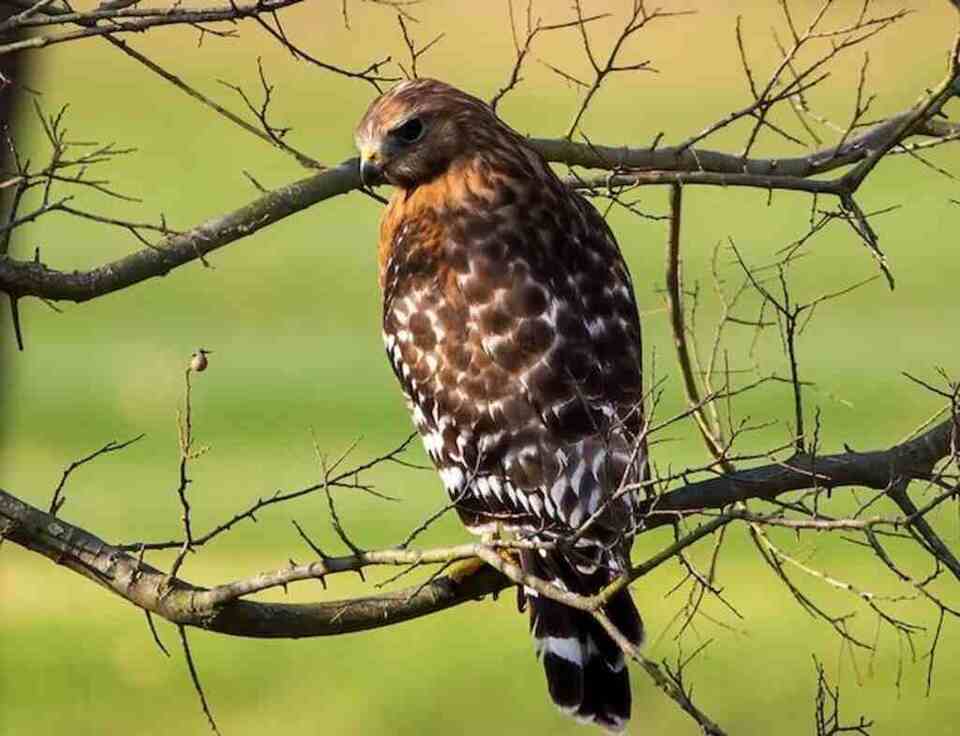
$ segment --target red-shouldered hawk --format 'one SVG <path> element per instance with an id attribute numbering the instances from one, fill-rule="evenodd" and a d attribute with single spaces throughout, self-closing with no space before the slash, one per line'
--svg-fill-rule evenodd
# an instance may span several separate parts
<path id="1" fill-rule="evenodd" d="M 626 568 L 634 528 L 635 492 L 616 493 L 621 487 L 642 478 L 645 459 L 640 442 L 642 388 L 640 327 L 630 277 L 611 230 L 590 203 L 566 187 L 538 154 L 482 101 L 439 81 L 420 79 L 401 83 L 373 102 L 355 132 L 364 183 L 389 183 L 397 188 L 380 223 L 379 268 L 383 299 L 383 335 L 389 359 L 408 399 L 414 422 L 467 529 L 482 534 L 504 529 L 554 548 L 521 551 L 524 571 L 580 595 L 595 594 Z M 631 713 L 628 675 L 621 650 L 589 614 L 563 606 L 527 588 L 532 630 L 553 700 L 565 712 L 615 730 L 623 729 Z M 634 645 L 642 643 L 642 622 L 626 590 L 612 599 L 605 612 Z M 562 545 L 589 518 L 596 517 L 575 544 Z"/>

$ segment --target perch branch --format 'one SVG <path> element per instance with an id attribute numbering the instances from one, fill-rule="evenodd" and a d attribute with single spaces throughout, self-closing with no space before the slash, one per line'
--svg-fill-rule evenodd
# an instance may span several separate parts
<path id="1" fill-rule="evenodd" d="M 906 112 L 899 114 L 848 140 L 841 147 L 831 146 L 802 157 L 761 159 L 683 147 L 643 148 L 616 147 L 577 143 L 572 141 L 531 138 L 529 143 L 551 162 L 617 172 L 593 182 L 579 179 L 572 183 L 577 187 L 676 184 L 756 187 L 763 189 L 782 188 L 815 193 L 842 194 L 848 190 L 845 177 L 835 180 L 819 180 L 811 177 L 866 160 L 870 153 L 888 142 L 893 135 L 924 134 L 951 135 L 952 126 L 921 127 L 917 121 L 917 108 L 932 116 L 948 100 L 947 94 L 938 94 L 932 106 L 928 98 Z M 19 260 L 0 254 L 0 289 L 16 298 L 31 296 L 54 300 L 86 301 L 164 274 L 324 200 L 361 188 L 356 157 L 329 169 L 267 193 L 255 201 L 232 212 L 212 218 L 183 233 L 167 237 L 157 244 L 88 271 L 61 272 L 36 262 Z M 942 89 L 958 85 L 956 75 Z"/>
<path id="2" fill-rule="evenodd" d="M 307 604 L 281 604 L 244 601 L 239 597 L 299 580 L 312 579 L 376 564 L 397 565 L 458 560 L 478 556 L 504 571 L 495 548 L 478 543 L 425 551 L 401 549 L 366 551 L 342 557 L 329 557 L 208 589 L 174 578 L 95 536 L 0 490 L 0 535 L 90 579 L 136 605 L 177 624 L 201 627 L 226 634 L 256 637 L 297 637 L 329 635 L 374 628 L 418 617 L 502 590 L 510 583 L 491 568 L 467 577 L 454 572 L 408 590 L 349 600 Z M 886 450 L 819 456 L 795 456 L 789 460 L 689 484 L 656 497 L 646 503 L 645 531 L 676 521 L 680 516 L 753 498 L 770 500 L 785 492 L 815 487 L 863 486 L 878 489 L 890 489 L 899 479 L 928 477 L 938 461 L 950 454 L 958 428 L 953 416 L 923 434 Z M 634 567 L 630 574 L 615 581 L 596 598 L 601 602 L 660 563 L 653 560 Z M 709 533 L 694 531 L 687 545 Z M 710 530 L 720 523 L 715 518 L 704 525 Z"/>
<path id="3" fill-rule="evenodd" d="M 456 569 L 430 582 L 390 593 L 347 600 L 302 604 L 264 603 L 231 598 L 168 575 L 81 528 L 67 523 L 0 490 L 0 537 L 47 557 L 58 564 L 89 579 L 141 608 L 181 626 L 193 626 L 228 635 L 262 638 L 297 638 L 340 634 L 381 627 L 423 616 L 498 592 L 509 585 L 509 581 L 488 567 L 472 575 L 461 576 Z"/>

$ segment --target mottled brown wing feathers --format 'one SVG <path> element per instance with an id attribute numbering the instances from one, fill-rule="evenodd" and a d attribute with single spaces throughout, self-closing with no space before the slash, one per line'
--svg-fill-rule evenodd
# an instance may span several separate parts
<path id="1" fill-rule="evenodd" d="M 646 458 L 637 446 L 642 420 L 640 327 L 629 275 L 611 231 L 592 205 L 564 187 L 541 158 L 477 99 L 433 80 L 412 80 L 400 84 L 373 104 L 357 129 L 358 145 L 378 154 L 386 178 L 398 187 L 381 225 L 380 278 L 384 297 L 383 332 L 388 355 L 409 401 L 415 424 L 464 522 L 476 532 L 503 524 L 538 542 L 563 540 L 590 518 L 595 521 L 574 544 L 523 550 L 520 563 L 526 573 L 580 595 L 595 595 L 624 569 L 634 528 L 634 493 L 617 494 L 622 482 L 641 479 Z M 530 605 L 532 631 L 553 700 L 563 711 L 614 730 L 622 729 L 630 715 L 630 690 L 622 651 L 592 617 L 525 589 Z M 642 624 L 627 590 L 621 590 L 603 608 L 611 621 L 634 646 L 642 641 Z M 391 131 L 418 115 L 425 140 L 412 146 L 397 142 Z"/>
<path id="2" fill-rule="evenodd" d="M 384 291 L 384 334 L 390 358 L 412 404 L 416 423 L 451 495 L 479 513 L 470 513 L 474 526 L 484 515 L 523 524 L 572 526 L 581 521 L 618 487 L 617 477 L 626 471 L 638 415 L 633 409 L 640 398 L 639 327 L 627 273 L 609 229 L 591 206 L 567 191 L 542 163 L 537 179 L 529 156 L 511 140 L 500 164 L 491 156 L 480 157 L 413 191 L 397 193 L 384 220 L 381 248 L 381 279 Z"/>

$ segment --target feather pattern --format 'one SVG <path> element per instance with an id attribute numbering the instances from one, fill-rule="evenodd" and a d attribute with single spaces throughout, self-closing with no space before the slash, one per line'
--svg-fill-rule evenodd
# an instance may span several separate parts
<path id="1" fill-rule="evenodd" d="M 390 149 L 382 164 L 385 178 L 398 186 L 382 219 L 379 253 L 384 345 L 425 447 L 465 525 L 476 533 L 506 528 L 539 540 L 564 539 L 590 520 L 576 551 L 523 554 L 523 569 L 561 587 L 590 596 L 614 578 L 627 560 L 634 527 L 635 492 L 617 493 L 621 486 L 643 478 L 646 459 L 641 444 L 642 400 L 640 327 L 630 276 L 611 230 L 590 203 L 564 186 L 543 159 L 479 100 L 431 79 L 401 84 L 372 105 L 356 133 L 361 150 L 382 144 L 399 121 L 418 115 L 426 129 L 424 140 L 411 147 Z M 553 698 L 561 708 L 610 728 L 622 728 L 629 716 L 629 686 L 620 651 L 589 616 L 533 595 L 531 625 Z M 639 644 L 643 627 L 627 592 L 609 604 L 629 639 Z"/>

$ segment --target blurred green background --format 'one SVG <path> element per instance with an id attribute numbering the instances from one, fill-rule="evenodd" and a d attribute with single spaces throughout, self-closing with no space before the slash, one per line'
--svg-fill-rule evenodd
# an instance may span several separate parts
<path id="1" fill-rule="evenodd" d="M 320 204 L 211 257 L 139 286 L 56 314 L 35 300 L 22 305 L 27 351 L 17 354 L 5 306 L 0 321 L 3 410 L 0 486 L 43 507 L 66 464 L 109 441 L 147 433 L 139 444 L 79 470 L 69 483 L 63 517 L 113 541 L 168 538 L 178 536 L 176 416 L 186 362 L 197 345 L 215 350 L 210 369 L 195 381 L 194 412 L 197 439 L 211 450 L 192 466 L 194 523 L 201 532 L 266 493 L 308 485 L 318 477 L 310 433 L 333 456 L 360 438 L 350 459 L 360 461 L 400 443 L 411 427 L 380 344 L 375 249 L 379 204 L 356 193 Z M 251 641 L 191 632 L 194 651 L 212 708 L 225 735 L 284 734 L 586 733 L 553 710 L 512 594 L 380 631 L 299 642 Z M 712 600 L 680 643 L 686 653 L 711 640 L 689 671 L 698 704 L 732 734 L 813 732 L 814 655 L 841 688 L 845 714 L 876 719 L 878 735 L 920 726 L 926 733 L 953 733 L 960 709 L 951 689 L 960 672 L 956 622 L 947 620 L 936 662 L 933 693 L 923 695 L 934 612 L 915 600 L 883 605 L 927 627 L 910 648 L 852 595 L 796 573 L 803 589 L 832 613 L 857 612 L 850 626 L 877 651 L 852 650 L 797 606 L 738 529 L 730 530 L 719 579 L 742 619 Z M 891 293 L 880 280 L 821 308 L 799 343 L 810 414 L 820 409 L 824 451 L 871 448 L 897 441 L 939 407 L 934 398 L 903 378 L 902 371 L 933 379 L 935 366 L 956 372 L 960 324 L 957 183 L 905 156 L 884 162 L 861 192 L 867 210 L 901 206 L 875 221 L 899 283 Z M 0 551 L 0 733 L 157 734 L 208 732 L 170 625 L 157 624 L 174 657 L 166 660 L 151 641 L 141 611 L 8 542 Z M 91 40 L 38 51 L 30 83 L 48 113 L 69 102 L 66 118 L 71 140 L 109 142 L 138 149 L 99 172 L 140 205 L 79 191 L 74 204 L 96 212 L 187 227 L 257 196 L 243 170 L 269 188 L 305 175 L 293 162 L 202 107 L 101 41 Z M 611 78 L 583 123 L 593 142 L 646 145 L 660 132 L 676 143 L 750 100 L 735 46 L 734 19 L 742 14 L 746 43 L 760 77 L 775 65 L 771 27 L 784 31 L 773 2 L 665 2 L 668 9 L 693 8 L 696 15 L 657 22 L 629 43 L 627 61 L 649 59 L 659 71 Z M 257 56 L 275 85 L 274 121 L 295 127 L 289 140 L 319 160 L 336 163 L 352 155 L 352 127 L 374 95 L 372 87 L 296 62 L 249 21 L 229 40 L 171 28 L 127 40 L 222 103 L 242 108 L 222 79 L 258 95 Z M 868 50 L 873 119 L 901 110 L 941 78 L 957 18 L 946 2 L 874 3 L 878 15 L 906 6 L 917 12 L 830 67 L 831 78 L 809 96 L 818 111 L 845 126 L 851 114 L 863 49 Z M 766 263 L 807 229 L 811 198 L 788 193 L 687 189 L 684 240 L 687 285 L 701 284 L 698 329 L 707 340 L 718 312 L 708 270 L 714 246 L 732 236 L 750 264 Z M 489 98 L 504 82 L 513 61 L 506 2 L 431 2 L 411 7 L 418 42 L 446 33 L 419 68 Z M 296 518 L 328 550 L 338 549 L 322 496 L 266 511 L 188 560 L 182 574 L 197 584 L 213 584 L 311 556 L 289 522 Z M 289 34 L 317 56 L 352 69 L 404 51 L 393 10 L 349 1 L 350 29 L 344 28 L 340 2 L 313 3 L 283 13 Z M 665 418 L 683 406 L 660 292 L 665 226 L 613 208 L 609 216 L 632 269 L 644 322 L 647 357 L 666 381 L 660 413 Z M 500 109 L 515 128 L 539 136 L 562 136 L 578 103 L 575 91 L 537 60 L 585 77 L 589 73 L 575 31 L 540 37 L 518 88 Z M 390 465 L 365 475 L 397 503 L 340 491 L 340 512 L 355 539 L 370 548 L 394 544 L 443 500 L 434 474 Z M 27 258 L 39 246 L 44 261 L 60 269 L 91 267 L 140 247 L 127 233 L 52 213 L 17 232 L 12 254 Z M 875 274 L 875 265 L 848 227 L 834 223 L 818 238 L 792 273 L 795 298 L 808 299 Z M 796 557 L 878 595 L 907 593 L 860 547 L 826 537 L 773 534 Z M 677 658 L 674 617 L 685 601 L 681 566 L 671 562 L 634 587 L 650 633 L 649 656 Z M 770 426 L 743 439 L 742 451 L 762 451 L 790 439 L 791 397 L 785 384 L 769 384 L 738 403 L 735 417 Z M 636 671 L 632 733 L 694 734 L 693 723 Z M 701 464 L 706 457 L 691 423 L 672 426 L 654 455 L 662 471 Z M 292 587 L 288 600 L 346 597 L 370 588 L 344 575 L 325 592 L 315 583 Z M 586 3 L 587 11 L 618 13 L 593 27 L 603 55 L 621 24 L 625 3 Z M 769 330 L 757 345 L 760 371 L 786 373 L 778 336 Z M 28 110 L 17 142 L 37 165 L 50 155 Z M 457 542 L 466 535 L 448 516 L 421 538 L 423 545 Z M 750 369 L 749 334 L 731 334 L 730 367 Z M 765 134 L 756 153 L 797 156 L 805 150 Z M 739 151 L 748 129 L 742 125 L 711 139 L 710 147 Z M 635 556 L 642 559 L 671 541 L 665 529 L 638 540 Z M 949 541 L 958 539 L 957 511 L 946 504 L 934 520 Z M 639 192 L 643 209 L 663 214 L 667 191 L 655 187 Z M 550 23 L 570 18 L 567 4 L 542 2 L 534 10 Z M 948 146 L 927 154 L 936 165 L 959 170 L 957 149 Z M 901 562 L 921 575 L 929 569 L 909 547 L 893 547 Z M 728 288 L 739 283 L 732 255 L 723 249 L 718 260 Z M 837 492 L 830 506 L 841 514 L 856 494 Z M 840 2 L 834 24 L 855 13 L 861 3 Z M 818 4 L 791 3 L 802 25 Z M 789 112 L 776 119 L 793 132 L 800 127 Z M 955 599 L 956 584 L 944 581 L 938 590 Z M 707 562 L 709 541 L 691 557 Z"/>

